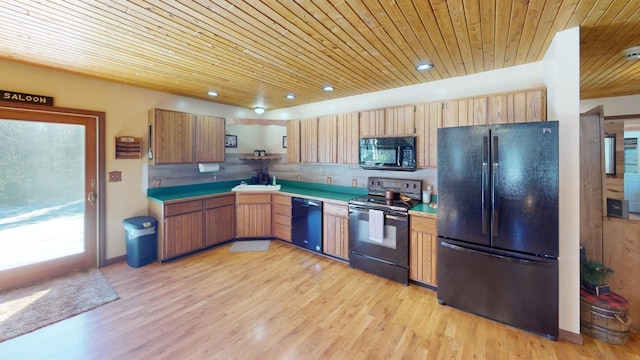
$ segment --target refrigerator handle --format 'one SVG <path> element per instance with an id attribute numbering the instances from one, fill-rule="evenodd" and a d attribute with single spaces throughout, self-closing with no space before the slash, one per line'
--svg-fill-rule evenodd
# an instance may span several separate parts
<path id="1" fill-rule="evenodd" d="M 483 146 L 482 169 L 481 203 L 482 211 L 482 232 L 483 236 L 488 234 L 488 219 L 489 205 L 487 201 L 487 193 L 489 189 L 489 151 L 488 136 L 483 136 Z"/>
<path id="2" fill-rule="evenodd" d="M 492 228 L 493 238 L 498 237 L 498 233 L 499 215 L 497 199 L 496 195 L 497 187 L 497 176 L 499 164 L 499 150 L 498 145 L 499 141 L 497 136 L 493 136 L 493 141 L 491 149 L 492 155 L 492 163 L 491 196 L 491 200 L 493 212 L 492 215 Z"/>

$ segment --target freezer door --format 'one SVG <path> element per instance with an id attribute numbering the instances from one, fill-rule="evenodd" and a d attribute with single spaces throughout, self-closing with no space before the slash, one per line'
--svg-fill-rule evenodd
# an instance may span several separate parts
<path id="1" fill-rule="evenodd" d="M 437 228 L 439 236 L 454 239 L 462 239 L 473 243 L 490 245 L 490 230 L 489 163 L 489 126 L 471 126 L 464 127 L 439 128 L 437 132 L 438 142 L 438 183 L 437 187 L 438 195 L 438 209 Z"/>
<path id="2" fill-rule="evenodd" d="M 437 296 L 440 303 L 448 305 L 542 335 L 554 340 L 558 338 L 558 312 L 559 306 L 558 263 L 557 259 L 550 259 L 491 250 L 456 242 L 439 239 L 437 257 Z"/>
<path id="3" fill-rule="evenodd" d="M 558 125 L 557 121 L 495 125 L 491 126 L 492 182 L 493 191 L 492 238 L 492 246 L 501 249 L 557 257 L 559 252 L 559 194 Z"/>

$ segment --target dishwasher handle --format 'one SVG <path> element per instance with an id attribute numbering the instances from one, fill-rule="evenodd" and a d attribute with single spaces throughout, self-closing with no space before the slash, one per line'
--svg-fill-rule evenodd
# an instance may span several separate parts
<path id="1" fill-rule="evenodd" d="M 322 203 L 319 201 L 294 197 L 292 199 L 294 203 L 295 202 L 302 203 L 299 205 L 306 207 L 320 207 Z"/>

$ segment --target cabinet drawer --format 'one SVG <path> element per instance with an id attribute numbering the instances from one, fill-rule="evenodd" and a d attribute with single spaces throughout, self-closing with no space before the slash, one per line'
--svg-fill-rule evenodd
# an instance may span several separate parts
<path id="1" fill-rule="evenodd" d="M 277 214 L 291 217 L 291 207 L 292 206 L 288 205 L 275 204 L 273 207 L 274 214 Z"/>
<path id="2" fill-rule="evenodd" d="M 290 227 L 279 224 L 274 224 L 273 227 L 273 234 L 276 238 L 287 241 L 291 242 L 291 229 Z"/>
<path id="3" fill-rule="evenodd" d="M 436 226 L 436 220 L 428 218 L 416 216 L 411 216 L 410 221 L 410 226 L 412 231 L 417 231 L 435 234 L 437 233 Z"/>
<path id="4" fill-rule="evenodd" d="M 236 204 L 240 205 L 241 204 L 271 204 L 271 194 L 236 194 Z"/>
<path id="5" fill-rule="evenodd" d="M 348 207 L 347 205 L 343 205 L 328 203 L 325 202 L 323 212 L 324 210 L 324 214 L 328 215 L 332 215 L 340 217 L 348 218 L 349 216 Z"/>
<path id="6" fill-rule="evenodd" d="M 165 216 L 169 217 L 170 216 L 174 216 L 193 212 L 202 211 L 202 200 L 193 200 L 195 201 L 190 201 L 166 205 L 165 210 Z"/>
<path id="7" fill-rule="evenodd" d="M 291 227 L 291 217 L 289 216 L 282 215 L 278 214 L 274 214 L 273 218 L 274 224 L 279 224 Z"/>
<path id="8" fill-rule="evenodd" d="M 235 197 L 232 195 L 228 195 L 230 196 L 225 196 L 207 199 L 205 201 L 205 208 L 208 209 L 216 208 L 229 205 L 234 205 L 235 203 Z"/>
<path id="9" fill-rule="evenodd" d="M 287 206 L 291 206 L 291 198 L 290 196 L 278 195 L 273 195 L 273 200 L 274 204 L 284 205 Z"/>

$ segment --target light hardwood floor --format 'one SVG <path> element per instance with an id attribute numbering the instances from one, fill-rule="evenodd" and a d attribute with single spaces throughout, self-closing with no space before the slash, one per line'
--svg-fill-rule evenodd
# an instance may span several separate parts
<path id="1" fill-rule="evenodd" d="M 405 286 L 350 268 L 346 264 L 311 253 L 279 241 L 273 241 L 268 252 L 230 253 L 228 244 L 162 265 L 155 263 L 136 269 L 120 263 L 102 269 L 120 296 L 119 300 L 72 318 L 0 344 L 0 359 L 350 359 L 640 359 L 640 337 L 634 334 L 626 346 L 611 345 L 585 337 L 585 345 L 578 345 L 562 341 L 557 342 L 445 306 L 438 305 L 435 292 L 416 285 Z"/>

